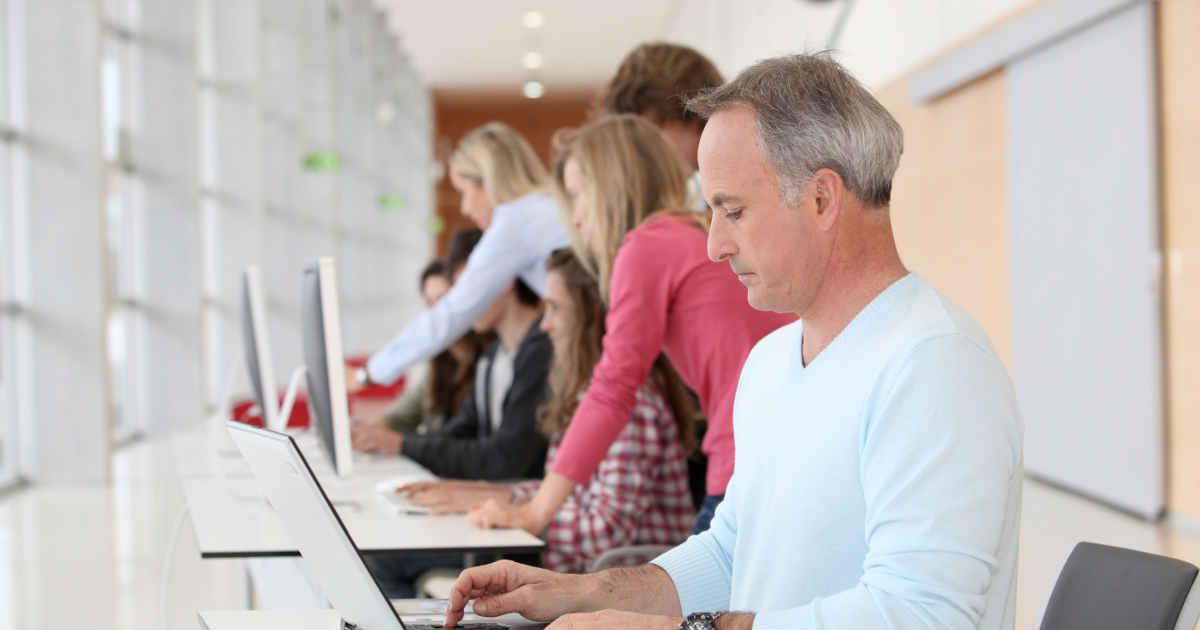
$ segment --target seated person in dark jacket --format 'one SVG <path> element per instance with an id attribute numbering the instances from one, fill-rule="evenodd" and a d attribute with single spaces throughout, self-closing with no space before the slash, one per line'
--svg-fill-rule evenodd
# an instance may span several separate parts
<path id="1" fill-rule="evenodd" d="M 548 336 L 540 330 L 541 311 L 539 298 L 521 280 L 514 280 L 473 327 L 478 332 L 494 332 L 498 339 L 478 365 L 474 387 L 464 400 L 459 411 L 441 430 L 428 435 L 404 434 L 389 432 L 352 432 L 355 449 L 381 453 L 404 454 L 440 477 L 480 480 L 495 480 L 542 477 L 547 440 L 536 428 L 536 412 L 543 399 L 553 349 Z M 413 581 L 425 571 L 437 567 L 463 567 L 462 555 L 439 555 L 420 557 L 367 557 L 367 564 L 389 598 L 413 598 L 416 594 Z"/>
<path id="2" fill-rule="evenodd" d="M 473 327 L 478 333 L 494 332 L 498 339 L 478 365 L 474 387 L 464 400 L 458 413 L 439 431 L 426 435 L 391 432 L 352 430 L 354 447 L 360 451 L 405 455 L 443 478 L 494 480 L 541 477 L 547 443 L 536 427 L 536 411 L 542 401 L 553 350 L 548 337 L 539 328 L 541 313 L 538 296 L 518 279 L 513 281 Z"/>

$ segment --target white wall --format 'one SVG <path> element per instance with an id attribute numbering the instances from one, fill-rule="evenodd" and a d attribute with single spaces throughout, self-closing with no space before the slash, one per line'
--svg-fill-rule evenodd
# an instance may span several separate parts
<path id="1" fill-rule="evenodd" d="M 840 58 L 867 86 L 877 90 L 1031 2 L 1024 0 L 854 0 L 836 48 L 843 53 Z M 827 48 L 838 16 L 847 1 L 809 2 L 801 0 L 681 0 L 684 5 L 675 21 L 662 33 L 663 39 L 693 46 L 714 60 L 726 78 L 759 59 L 784 53 Z"/>
<path id="2" fill-rule="evenodd" d="M 151 1 L 143 5 L 138 29 L 141 41 L 136 83 L 141 84 L 139 110 L 131 136 L 131 160 L 138 166 L 141 192 L 137 234 L 141 252 L 132 259 L 132 293 L 138 297 L 130 332 L 135 346 L 129 357 L 133 365 L 132 409 L 143 431 L 166 432 L 194 424 L 195 409 L 203 408 L 203 391 L 200 322 L 200 266 L 199 249 L 197 135 L 179 130 L 196 130 L 195 11 L 180 11 L 178 5 Z"/>

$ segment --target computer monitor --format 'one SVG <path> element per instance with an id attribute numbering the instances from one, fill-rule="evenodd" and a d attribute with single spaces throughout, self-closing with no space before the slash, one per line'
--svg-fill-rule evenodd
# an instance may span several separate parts
<path id="1" fill-rule="evenodd" d="M 301 324 L 303 357 L 307 370 L 307 387 L 310 418 L 324 449 L 339 476 L 346 477 L 352 475 L 352 456 L 349 417 L 334 262 L 332 258 L 322 258 L 306 266 L 303 276 L 301 295 Z"/>
<path id="2" fill-rule="evenodd" d="M 258 266 L 248 266 L 243 274 L 241 313 L 246 366 L 253 395 L 260 409 L 265 426 L 273 430 L 282 430 L 286 424 L 286 419 L 280 421 L 278 404 L 270 346 L 264 295 Z"/>

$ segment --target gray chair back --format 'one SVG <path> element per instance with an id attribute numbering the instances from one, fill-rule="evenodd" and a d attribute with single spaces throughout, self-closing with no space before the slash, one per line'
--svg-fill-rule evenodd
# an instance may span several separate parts
<path id="1" fill-rule="evenodd" d="M 1200 613 L 1200 597 L 1197 586 L 1198 567 L 1184 561 L 1123 548 L 1080 542 L 1069 549 L 1046 602 L 1033 627 L 1038 630 L 1194 630 Z"/>

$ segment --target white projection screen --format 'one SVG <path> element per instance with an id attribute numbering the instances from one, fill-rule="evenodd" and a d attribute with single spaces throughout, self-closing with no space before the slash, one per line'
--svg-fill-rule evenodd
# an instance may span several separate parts
<path id="1" fill-rule="evenodd" d="M 1007 65 L 1009 120 L 1009 202 L 1013 324 L 1013 374 L 1026 424 L 1026 469 L 1029 474 L 1147 518 L 1159 518 L 1164 506 L 1164 419 L 1160 279 L 1158 132 L 1154 3 L 1146 2 L 1122 8 Z"/>

